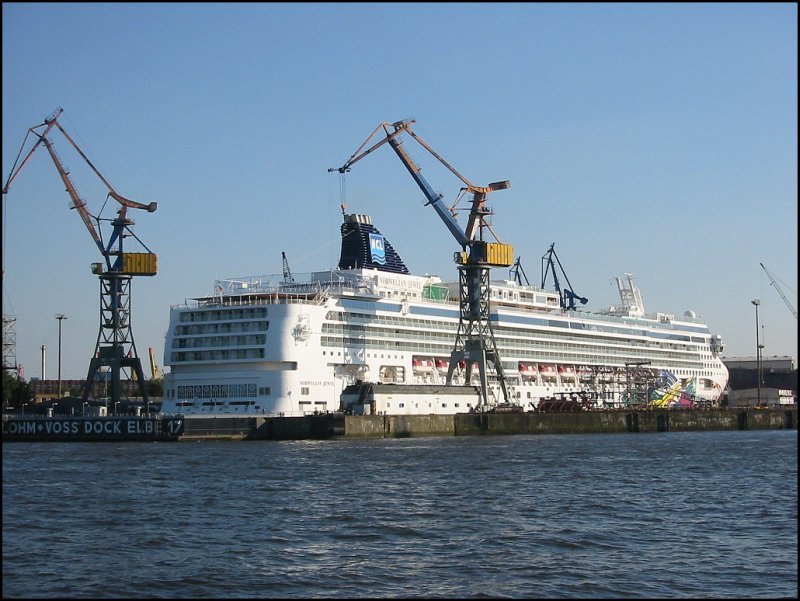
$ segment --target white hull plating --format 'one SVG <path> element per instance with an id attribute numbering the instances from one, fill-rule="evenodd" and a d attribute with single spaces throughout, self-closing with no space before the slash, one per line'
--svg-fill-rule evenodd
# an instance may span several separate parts
<path id="1" fill-rule="evenodd" d="M 162 412 L 204 415 L 276 415 L 295 416 L 339 410 L 342 390 L 356 381 L 398 384 L 444 384 L 459 317 L 457 283 L 443 283 L 437 278 L 359 268 L 314 273 L 300 285 L 265 276 L 216 282 L 216 295 L 196 299 L 190 304 L 172 307 L 163 363 L 172 369 L 166 376 Z M 663 314 L 645 315 L 638 292 L 619 286 L 623 305 L 598 313 L 561 310 L 556 293 L 504 281 L 491 283 L 492 322 L 512 401 L 532 411 L 542 400 L 560 396 L 588 398 L 596 407 L 618 407 L 633 403 L 663 406 L 717 402 L 727 384 L 728 373 L 719 356 L 722 347 L 719 336 L 712 336 L 706 326 L 689 316 L 679 319 Z M 453 407 L 453 403 L 432 403 L 418 413 L 452 413 L 468 411 L 474 407 Z M 465 383 L 458 368 L 453 384 L 477 384 L 477 370 L 473 370 L 473 382 Z M 490 379 L 495 402 L 503 401 L 497 382 Z M 385 413 L 408 413 L 411 409 L 386 407 Z"/>

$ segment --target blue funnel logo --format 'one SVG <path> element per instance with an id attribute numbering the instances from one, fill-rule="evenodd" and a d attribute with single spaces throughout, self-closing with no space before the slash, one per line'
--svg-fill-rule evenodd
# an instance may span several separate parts
<path id="1" fill-rule="evenodd" d="M 385 244 L 384 236 L 378 234 L 370 233 L 369 238 L 371 257 L 372 262 L 382 265 L 386 265 Z"/>

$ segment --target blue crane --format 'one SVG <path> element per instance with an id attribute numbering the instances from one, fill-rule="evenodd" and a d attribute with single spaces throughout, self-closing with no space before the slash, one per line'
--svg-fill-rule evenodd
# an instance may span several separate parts
<path id="1" fill-rule="evenodd" d="M 542 258 L 542 279 L 541 286 L 544 290 L 547 274 L 551 272 L 553 277 L 555 290 L 559 295 L 561 308 L 565 310 L 576 310 L 575 301 L 578 300 L 584 305 L 588 302 L 587 298 L 579 296 L 572 290 L 572 286 L 554 249 L 554 243 L 552 243 L 549 249 Z M 559 281 L 556 271 L 556 262 L 560 270 L 568 287 L 563 289 Z"/>
<path id="2" fill-rule="evenodd" d="M 477 363 L 481 382 L 479 407 L 484 409 L 489 405 L 488 394 L 487 367 L 491 364 L 502 391 L 505 403 L 509 402 L 506 382 L 489 316 L 490 304 L 489 267 L 510 267 L 513 262 L 513 246 L 499 241 L 486 218 L 493 213 L 485 204 L 489 192 L 510 188 L 508 180 L 491 183 L 487 186 L 475 186 L 448 163 L 411 129 L 414 120 L 403 120 L 392 123 L 381 123 L 342 167 L 328 169 L 345 175 L 354 164 L 386 143 L 390 145 L 422 191 L 429 206 L 430 204 L 462 249 L 453 255 L 459 269 L 460 315 L 459 326 L 447 373 L 447 385 L 451 384 L 454 371 L 459 363 L 465 364 L 465 381 L 470 382 L 473 362 Z M 465 184 L 452 208 L 444 207 L 442 195 L 435 192 L 403 147 L 399 135 L 407 133 Z M 455 206 L 467 193 L 472 195 L 468 220 L 465 229 L 460 226 L 454 216 Z M 383 129 L 383 138 L 365 150 L 366 145 Z M 485 230 L 492 234 L 496 242 L 485 240 Z"/>

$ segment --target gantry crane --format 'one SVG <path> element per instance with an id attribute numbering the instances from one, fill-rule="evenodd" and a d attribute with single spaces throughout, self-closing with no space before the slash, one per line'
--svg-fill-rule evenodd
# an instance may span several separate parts
<path id="1" fill-rule="evenodd" d="M 554 243 L 552 243 L 549 249 L 542 258 L 542 279 L 541 288 L 544 289 L 548 272 L 552 272 L 552 276 L 554 281 L 554 287 L 560 298 L 560 305 L 563 310 L 576 310 L 575 301 L 577 300 L 584 304 L 588 302 L 587 298 L 579 296 L 572 290 L 572 286 L 554 249 Z M 560 270 L 568 287 L 563 289 L 559 281 L 556 271 L 556 262 Z"/>
<path id="2" fill-rule="evenodd" d="M 480 389 L 479 409 L 486 409 L 489 404 L 487 369 L 490 363 L 502 390 L 504 402 L 509 403 L 506 381 L 490 320 L 490 289 L 489 268 L 494 267 L 510 267 L 513 263 L 513 249 L 511 245 L 500 242 L 486 218 L 493 213 L 485 204 L 489 192 L 510 188 L 510 181 L 495 182 L 483 187 L 475 186 L 438 154 L 411 129 L 414 120 L 403 120 L 392 123 L 381 123 L 342 167 L 329 169 L 344 174 L 357 162 L 384 144 L 389 143 L 427 199 L 426 205 L 431 205 L 463 250 L 453 254 L 459 270 L 459 296 L 460 316 L 457 334 L 449 365 L 446 382 L 451 385 L 454 372 L 459 363 L 465 365 L 465 381 L 470 382 L 474 362 L 479 367 Z M 442 194 L 437 194 L 421 174 L 421 170 L 406 152 L 398 136 L 406 132 L 465 184 L 451 208 L 443 206 Z M 456 204 L 468 193 L 472 196 L 466 228 L 462 228 L 455 219 Z M 365 151 L 366 145 L 383 129 L 385 136 Z M 496 242 L 484 240 L 484 230 L 491 232 Z"/>
<path id="3" fill-rule="evenodd" d="M 64 184 L 72 202 L 71 208 L 77 211 L 103 257 L 103 262 L 92 264 L 92 272 L 100 278 L 100 327 L 96 345 L 82 393 L 83 401 L 87 401 L 101 372 L 101 367 L 107 367 L 111 377 L 111 401 L 121 401 L 121 369 L 130 370 L 128 379 L 136 379 L 143 401 L 148 401 L 141 361 L 137 354 L 130 323 L 130 283 L 132 276 L 154 276 L 157 271 L 157 258 L 129 228 L 135 223 L 127 215 L 127 209 L 141 209 L 153 213 L 157 208 L 157 203 L 144 204 L 127 199 L 117 193 L 62 127 L 58 120 L 64 110 L 59 109 L 42 123 L 29 129 L 8 179 L 2 191 L 3 196 L 36 150 L 43 145 L 48 152 Z M 62 134 L 108 189 L 106 200 L 110 197 L 121 205 L 114 219 L 103 219 L 90 213 L 57 155 L 48 136 L 55 127 Z M 129 236 L 134 237 L 148 251 L 132 253 L 123 251 L 123 240 Z M 107 243 L 103 238 L 99 221 L 110 221 L 113 229 Z M 19 159 L 30 135 L 38 138 L 20 164 Z"/>
<path id="4" fill-rule="evenodd" d="M 771 284 L 776 290 L 779 294 L 785 303 L 796 319 L 799 317 L 796 310 L 790 302 L 778 284 L 773 274 L 765 267 L 763 263 L 759 263 L 765 272 L 770 280 Z"/>

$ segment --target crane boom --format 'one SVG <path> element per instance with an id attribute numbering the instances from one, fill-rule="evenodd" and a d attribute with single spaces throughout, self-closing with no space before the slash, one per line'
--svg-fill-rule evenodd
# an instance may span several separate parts
<path id="1" fill-rule="evenodd" d="M 577 300 L 584 304 L 588 303 L 588 299 L 577 295 L 572 289 L 572 286 L 566 273 L 554 249 L 554 243 L 552 243 L 549 249 L 542 258 L 542 278 L 541 287 L 544 289 L 548 272 L 552 272 L 555 290 L 559 295 L 561 308 L 565 310 L 576 310 L 575 301 Z M 567 284 L 567 288 L 562 289 L 556 271 L 556 262 Z"/>
<path id="2" fill-rule="evenodd" d="M 766 267 L 762 262 L 760 265 L 767 275 L 770 280 L 771 284 L 776 290 L 779 294 L 785 303 L 796 319 L 799 317 L 796 310 L 790 302 L 778 284 L 774 276 Z"/>
<path id="3" fill-rule="evenodd" d="M 29 128 L 18 157 L 31 134 L 38 138 L 21 163 L 13 168 L 1 192 L 6 195 L 10 186 L 27 164 L 36 150 L 42 145 L 46 148 L 72 201 L 72 208 L 76 209 L 90 235 L 106 261 L 106 270 L 111 271 L 119 271 L 132 270 L 137 275 L 155 275 L 155 255 L 149 252 L 148 260 L 143 260 L 134 253 L 125 254 L 122 250 L 123 231 L 134 223 L 125 215 L 129 207 L 153 212 L 157 210 L 157 202 L 145 204 L 130 200 L 118 194 L 80 148 L 58 122 L 63 110 L 59 108 L 41 124 Z M 99 178 L 108 190 L 108 195 L 121 205 L 117 218 L 112 221 L 114 229 L 106 245 L 98 226 L 94 225 L 100 218 L 91 215 L 87 208 L 86 203 L 80 196 L 67 171 L 61 162 L 48 136 L 53 128 L 57 128 Z M 110 262 L 112 257 L 116 257 L 115 263 Z M 113 249 L 114 244 L 118 244 L 117 248 Z"/>
<path id="4" fill-rule="evenodd" d="M 342 167 L 329 169 L 329 171 L 348 172 L 354 164 L 362 159 L 387 142 L 390 144 L 424 194 L 427 199 L 427 204 L 432 206 L 456 240 L 465 249 L 469 244 L 469 239 L 456 221 L 452 213 L 441 205 L 442 195 L 435 192 L 430 185 L 421 174 L 421 170 L 404 150 L 401 142 L 397 140 L 397 136 L 405 131 L 411 133 L 410 126 L 413 120 L 404 120 L 393 123 L 384 122 L 380 124 Z M 363 152 L 360 152 L 367 144 L 382 128 L 386 136 Z M 431 150 L 433 154 L 449 167 L 447 163 Z M 452 169 L 464 182 L 465 180 Z M 388 130 L 392 127 L 393 131 Z"/>
<path id="5" fill-rule="evenodd" d="M 153 347 L 149 347 L 148 350 L 150 362 L 151 370 L 151 376 L 153 380 L 160 379 L 163 375 L 161 372 L 155 359 L 155 353 Z"/>
<path id="6" fill-rule="evenodd" d="M 291 273 L 288 262 L 285 252 L 281 252 L 282 256 L 283 277 L 285 283 L 294 283 L 294 279 Z"/>
<path id="7" fill-rule="evenodd" d="M 86 227 L 99 249 L 101 253 L 105 254 L 105 248 L 101 237 L 92 220 L 92 217 L 86 207 L 86 203 L 80 197 L 66 170 L 61 163 L 55 151 L 51 142 L 46 138 L 42 136 L 42 141 L 52 160 L 60 176 L 71 199 L 73 206 L 72 208 L 76 209 Z"/>

